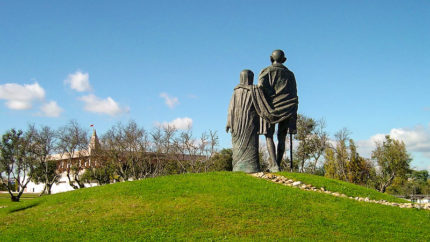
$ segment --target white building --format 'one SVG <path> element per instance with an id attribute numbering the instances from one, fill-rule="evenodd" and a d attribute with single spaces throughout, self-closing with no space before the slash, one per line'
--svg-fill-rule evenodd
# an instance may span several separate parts
<path id="1" fill-rule="evenodd" d="M 55 154 L 51 156 L 52 160 L 57 160 L 57 168 L 59 172 L 61 172 L 58 182 L 53 184 L 51 188 L 51 192 L 52 194 L 74 190 L 74 188 L 69 184 L 69 180 L 67 177 L 67 171 L 71 167 L 70 160 L 75 163 L 79 165 L 83 169 L 79 172 L 82 173 L 86 170 L 84 169 L 96 165 L 96 161 L 92 161 L 91 157 L 94 151 L 99 149 L 100 147 L 99 141 L 95 130 L 94 130 L 87 150 L 77 151 L 72 159 L 69 159 L 68 154 Z M 34 193 L 40 193 L 44 190 L 45 184 L 43 183 L 39 183 L 37 184 L 31 181 L 27 185 L 25 192 Z M 97 183 L 84 183 L 85 187 L 90 187 L 97 186 Z"/>

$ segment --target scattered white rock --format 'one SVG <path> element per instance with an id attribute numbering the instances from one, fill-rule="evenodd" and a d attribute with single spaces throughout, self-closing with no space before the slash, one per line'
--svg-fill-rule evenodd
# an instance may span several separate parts
<path id="1" fill-rule="evenodd" d="M 403 203 L 400 204 L 392 202 L 389 202 L 385 200 L 373 200 L 368 197 L 362 198 L 364 197 L 348 197 L 347 195 L 337 192 L 332 192 L 326 190 L 322 187 L 318 189 L 309 184 L 304 184 L 300 181 L 294 181 L 285 177 L 281 176 L 277 176 L 270 173 L 259 172 L 251 174 L 252 176 L 261 178 L 292 187 L 296 187 L 305 190 L 329 194 L 338 197 L 353 199 L 357 201 L 387 205 L 388 206 L 393 206 L 403 208 L 410 208 L 423 209 L 430 210 L 430 203 L 423 204 Z M 0 206 L 0 208 L 4 208 L 8 206 Z"/>

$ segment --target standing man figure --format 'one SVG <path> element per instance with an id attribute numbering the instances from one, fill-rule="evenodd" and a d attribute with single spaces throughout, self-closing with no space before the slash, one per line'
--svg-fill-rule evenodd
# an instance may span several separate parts
<path id="1" fill-rule="evenodd" d="M 288 133 L 293 134 L 297 133 L 296 127 L 297 117 L 298 101 L 295 75 L 287 68 L 283 64 L 286 60 L 285 53 L 281 50 L 274 50 L 270 58 L 272 64 L 261 71 L 259 78 L 256 94 L 253 101 L 257 103 L 257 112 L 260 117 L 259 134 L 264 134 L 266 138 L 267 147 L 271 160 L 269 167 L 270 172 L 279 172 L 280 166 L 285 150 L 285 141 Z M 277 134 L 278 142 L 277 152 L 276 153 L 273 138 L 276 122 L 278 125 L 278 130 Z"/>

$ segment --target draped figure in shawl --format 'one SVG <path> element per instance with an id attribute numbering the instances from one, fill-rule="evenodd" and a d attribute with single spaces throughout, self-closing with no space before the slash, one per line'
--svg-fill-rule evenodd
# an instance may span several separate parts
<path id="1" fill-rule="evenodd" d="M 287 133 L 293 134 L 297 133 L 296 128 L 298 104 L 298 100 L 295 76 L 288 68 L 283 65 L 286 60 L 285 53 L 281 50 L 275 50 L 270 57 L 272 64 L 261 71 L 259 78 L 258 85 L 253 88 L 253 101 L 255 109 L 260 117 L 259 130 L 259 134 L 264 134 L 266 138 L 267 149 L 270 156 L 269 170 L 272 172 L 279 172 L 280 166 L 285 150 L 285 144 Z M 277 152 L 276 153 L 273 137 L 276 123 L 278 126 L 278 130 L 277 134 L 278 142 Z"/>
<path id="2" fill-rule="evenodd" d="M 258 147 L 259 149 L 258 130 L 259 119 L 252 101 L 253 81 L 254 75 L 252 71 L 248 70 L 243 70 L 240 74 L 240 84 L 235 87 L 230 103 L 228 111 L 228 116 L 226 128 L 227 133 L 230 129 L 232 135 L 233 155 L 233 171 L 241 171 L 249 173 L 252 173 L 260 171 Z"/>

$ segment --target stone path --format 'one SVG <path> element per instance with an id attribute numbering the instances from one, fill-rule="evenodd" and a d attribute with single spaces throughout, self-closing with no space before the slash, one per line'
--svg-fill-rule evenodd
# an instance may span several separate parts
<path id="1" fill-rule="evenodd" d="M 361 197 L 351 197 L 341 193 L 328 191 L 323 188 L 317 188 L 309 184 L 305 184 L 300 181 L 295 181 L 282 176 L 269 173 L 260 172 L 250 174 L 255 177 L 261 178 L 269 181 L 288 186 L 293 187 L 300 188 L 298 189 L 309 191 L 328 194 L 333 196 L 346 198 L 363 202 L 375 203 L 384 205 L 397 207 L 404 208 L 414 208 L 421 209 L 430 210 L 430 203 L 421 204 L 411 203 L 400 203 L 390 202 L 383 200 L 373 200 L 366 197 L 365 198 Z"/>

